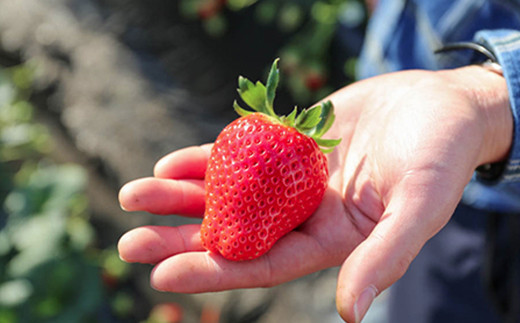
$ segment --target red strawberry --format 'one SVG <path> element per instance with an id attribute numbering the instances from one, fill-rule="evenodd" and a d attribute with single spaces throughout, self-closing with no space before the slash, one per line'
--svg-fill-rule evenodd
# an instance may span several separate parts
<path id="1" fill-rule="evenodd" d="M 208 20 L 212 18 L 218 14 L 226 4 L 226 0 L 207 0 L 202 2 L 199 6 L 197 10 L 197 13 L 200 19 L 204 20 Z"/>
<path id="2" fill-rule="evenodd" d="M 164 323 L 179 323 L 183 321 L 183 308 L 179 304 L 175 303 L 161 303 L 154 306 L 151 311 L 148 320 L 145 322 Z"/>
<path id="3" fill-rule="evenodd" d="M 331 151 L 340 140 L 328 140 L 320 138 L 330 127 L 334 120 L 332 104 L 327 102 L 303 111 L 297 116 L 297 109 L 287 116 L 278 117 L 273 110 L 274 95 L 278 82 L 279 74 L 276 60 L 273 64 L 266 86 L 259 82 L 255 84 L 240 76 L 238 91 L 241 98 L 256 111 L 246 111 L 235 102 L 234 107 L 241 117 L 225 127 L 216 140 L 212 150 L 205 177 L 206 197 L 206 208 L 201 230 L 201 236 L 204 247 L 231 260 L 245 260 L 257 258 L 269 250 L 277 240 L 303 223 L 317 208 L 321 202 L 328 183 L 328 173 L 326 157 L 319 147 L 325 147 L 323 151 Z"/>
<path id="4" fill-rule="evenodd" d="M 316 91 L 322 88 L 326 83 L 327 79 L 324 73 L 322 73 L 318 71 L 310 71 L 305 77 L 304 82 L 307 89 L 311 91 Z"/>

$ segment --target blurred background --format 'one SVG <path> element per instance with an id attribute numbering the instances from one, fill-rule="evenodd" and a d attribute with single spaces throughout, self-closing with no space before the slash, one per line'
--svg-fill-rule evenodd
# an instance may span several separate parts
<path id="1" fill-rule="evenodd" d="M 117 240 L 125 231 L 143 224 L 176 225 L 197 221 L 174 216 L 165 217 L 122 212 L 117 201 L 117 190 L 127 181 L 152 174 L 153 165 L 164 154 L 185 146 L 212 141 L 223 127 L 236 117 L 232 109 L 239 74 L 254 80 L 265 80 L 269 66 L 276 56 L 281 58 L 281 84 L 275 105 L 279 113 L 289 112 L 295 104 L 303 108 L 355 79 L 356 58 L 363 40 L 368 11 L 362 0 L 149 0 L 0 0 L 0 323 L 37 322 L 340 322 L 334 303 L 337 269 L 329 269 L 274 288 L 243 290 L 195 295 L 158 293 L 149 286 L 150 265 L 126 264 L 119 260 L 116 249 Z M 380 315 L 377 305 L 366 320 Z"/>

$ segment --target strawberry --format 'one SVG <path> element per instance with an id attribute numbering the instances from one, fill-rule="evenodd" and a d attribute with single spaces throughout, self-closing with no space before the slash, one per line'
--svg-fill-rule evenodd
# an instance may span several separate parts
<path id="1" fill-rule="evenodd" d="M 198 17 L 202 20 L 208 20 L 212 18 L 218 14 L 226 4 L 226 0 L 207 0 L 202 2 L 199 6 L 197 10 Z"/>
<path id="2" fill-rule="evenodd" d="M 260 81 L 255 84 L 243 77 L 239 77 L 239 95 L 254 111 L 244 110 L 235 100 L 234 108 L 241 117 L 224 128 L 217 138 L 212 149 L 205 176 L 206 207 L 201 229 L 201 237 L 204 247 L 208 250 L 220 254 L 230 260 L 247 260 L 259 257 L 269 250 L 277 240 L 299 226 L 318 208 L 327 187 L 328 175 L 327 161 L 324 152 L 332 151 L 340 140 L 321 139 L 322 135 L 330 128 L 334 120 L 333 107 L 329 101 L 302 111 L 299 115 L 296 107 L 288 116 L 278 116 L 274 113 L 273 104 L 275 93 L 279 79 L 278 58 L 272 65 L 265 87 Z"/>
<path id="3" fill-rule="evenodd" d="M 314 92 L 322 88 L 323 88 L 327 81 L 326 75 L 324 73 L 317 71 L 310 71 L 305 77 L 304 79 L 305 87 L 309 90 Z"/>
<path id="4" fill-rule="evenodd" d="M 183 321 L 183 307 L 176 303 L 161 303 L 154 305 L 151 311 L 147 321 L 145 322 L 154 323 L 179 323 Z"/>

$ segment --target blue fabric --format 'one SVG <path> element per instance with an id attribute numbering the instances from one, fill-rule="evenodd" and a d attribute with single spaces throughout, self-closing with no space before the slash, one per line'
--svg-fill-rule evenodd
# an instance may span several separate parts
<path id="1" fill-rule="evenodd" d="M 515 124 L 514 139 L 510 157 L 503 176 L 504 182 L 515 181 L 520 181 L 520 85 L 520 31 L 510 30 L 504 30 L 482 31 L 476 34 L 477 41 L 484 44 L 494 52 L 500 64 L 503 68 L 503 73 L 507 82 L 511 107 Z"/>
<path id="2" fill-rule="evenodd" d="M 447 43 L 463 41 L 478 41 L 486 45 L 494 52 L 503 68 L 508 87 L 515 128 L 512 150 L 503 176 L 492 185 L 474 180 L 466 188 L 463 201 L 479 209 L 504 212 L 520 212 L 520 0 L 379 0 L 379 4 L 372 16 L 361 55 L 358 73 L 359 78 L 365 78 L 384 73 L 408 69 L 423 69 L 436 70 L 456 67 L 470 64 L 475 54 L 471 51 L 459 51 L 444 55 L 435 55 L 434 51 Z"/>
<path id="3" fill-rule="evenodd" d="M 370 21 L 359 65 L 359 78 L 365 78 L 384 73 L 407 69 L 425 69 L 434 70 L 457 67 L 470 64 L 475 54 L 471 51 L 459 51 L 444 55 L 433 55 L 434 51 L 446 43 L 464 41 L 478 41 L 489 47 L 497 57 L 503 69 L 509 92 L 510 104 L 514 119 L 514 138 L 512 148 L 502 177 L 492 185 L 482 183 L 476 178 L 466 187 L 463 200 L 446 226 L 425 245 L 406 273 L 391 289 L 388 322 L 404 323 L 457 323 L 461 322 L 484 323 L 504 322 L 495 305 L 498 299 L 513 299 L 503 287 L 496 293 L 490 293 L 484 284 L 485 262 L 516 274 L 520 269 L 504 260 L 514 261 L 520 257 L 511 252 L 517 234 L 512 232 L 520 230 L 517 216 L 509 217 L 517 221 L 501 221 L 495 228 L 496 238 L 486 235 L 488 220 L 501 218 L 492 212 L 520 212 L 520 0 L 379 0 L 379 4 Z M 507 275 L 501 272 L 489 275 L 502 286 L 515 286 L 519 283 L 510 281 Z M 515 313 L 510 319 L 520 322 Z M 490 246 L 496 249 L 494 253 L 489 253 Z"/>
<path id="4" fill-rule="evenodd" d="M 485 230 L 487 219 L 490 215 L 483 211 L 476 210 L 464 205 L 460 205 L 448 225 L 441 230 L 434 238 L 427 242 L 408 270 L 404 277 L 391 287 L 388 323 L 459 323 L 463 322 L 480 323 L 503 323 L 499 314 L 491 301 L 483 280 L 484 272 L 483 262 L 485 258 L 485 245 L 487 244 Z"/>
<path id="5" fill-rule="evenodd" d="M 485 30 L 507 29 L 520 30 L 520 1 L 504 0 L 379 0 L 378 5 L 370 20 L 363 50 L 361 55 L 358 74 L 361 79 L 380 74 L 399 70 L 416 68 L 433 70 L 454 67 L 469 64 L 472 57 L 472 52 L 459 52 L 455 55 L 445 56 L 437 56 L 432 53 L 446 43 L 458 41 L 472 41 L 478 31 Z"/>

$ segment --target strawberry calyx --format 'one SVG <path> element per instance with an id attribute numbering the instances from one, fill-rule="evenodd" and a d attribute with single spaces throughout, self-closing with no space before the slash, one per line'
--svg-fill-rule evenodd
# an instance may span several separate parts
<path id="1" fill-rule="evenodd" d="M 253 111 L 244 109 L 236 101 L 232 104 L 235 110 L 240 116 L 246 116 L 253 113 L 260 113 L 264 114 L 270 118 L 272 122 L 277 122 L 294 128 L 301 133 L 313 139 L 324 153 L 330 152 L 340 143 L 341 139 L 323 139 L 322 137 L 330 128 L 334 122 L 335 116 L 331 101 L 324 101 L 319 104 L 303 110 L 298 113 L 298 108 L 294 107 L 293 111 L 286 116 L 280 116 L 275 113 L 274 106 L 275 93 L 279 82 L 278 57 L 272 65 L 265 85 L 258 81 L 254 83 L 244 77 L 240 76 L 238 82 L 238 92 L 241 98 Z"/>

